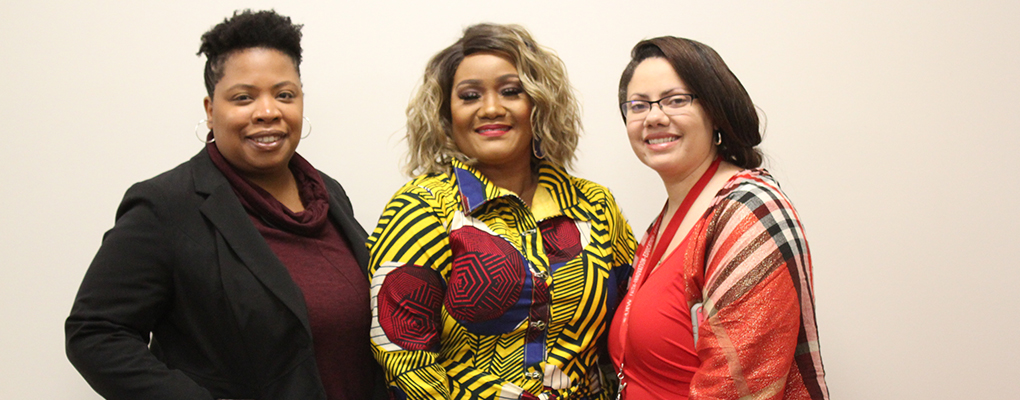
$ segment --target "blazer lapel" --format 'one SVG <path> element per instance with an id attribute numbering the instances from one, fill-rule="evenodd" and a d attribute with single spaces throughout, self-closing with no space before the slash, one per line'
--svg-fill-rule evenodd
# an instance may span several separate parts
<path id="1" fill-rule="evenodd" d="M 230 185 L 203 150 L 196 160 L 195 175 L 196 191 L 209 195 L 200 208 L 204 216 L 209 219 L 226 242 L 248 270 L 270 291 L 280 299 L 298 318 L 309 333 L 311 332 L 307 310 L 302 293 L 290 276 L 286 268 L 271 249 L 254 226 Z"/>
<path id="2" fill-rule="evenodd" d="M 369 254 L 365 243 L 367 235 L 361 227 L 352 216 L 343 211 L 342 206 L 334 193 L 330 193 L 329 202 L 329 214 L 330 218 L 337 222 L 344 235 L 348 240 L 352 251 L 356 260 L 362 271 L 367 276 Z"/>

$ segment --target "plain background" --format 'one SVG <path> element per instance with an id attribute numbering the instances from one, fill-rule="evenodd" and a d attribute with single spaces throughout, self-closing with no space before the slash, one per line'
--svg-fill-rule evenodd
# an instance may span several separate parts
<path id="1" fill-rule="evenodd" d="M 0 397 L 7 399 L 98 399 L 64 357 L 63 324 L 82 277 L 127 187 L 185 161 L 202 148 L 192 130 L 203 116 L 202 58 L 195 56 L 201 34 L 238 8 L 272 8 L 303 24 L 305 111 L 315 129 L 298 151 L 347 187 L 361 224 L 370 229 L 388 198 L 408 178 L 402 175 L 404 109 L 429 57 L 458 38 L 464 26 L 483 21 L 522 24 L 563 58 L 584 108 L 584 129 L 574 173 L 611 187 L 639 236 L 666 200 L 660 179 L 632 156 L 617 108 L 616 87 L 630 49 L 640 39 L 663 35 L 685 36 L 707 43 L 721 54 L 768 118 L 764 146 L 768 165 L 800 212 L 812 251 L 823 359 L 833 399 L 1015 399 L 1020 388 L 1020 306 L 1016 286 L 1020 282 L 1017 151 L 1020 146 L 1020 5 L 1014 1 L 695 2 L 688 1 L 596 2 L 588 1 L 436 2 L 275 2 L 1 0 L 0 5 L 0 126 L 4 132 L 0 147 L 0 254 L 3 267 L 0 285 Z"/>

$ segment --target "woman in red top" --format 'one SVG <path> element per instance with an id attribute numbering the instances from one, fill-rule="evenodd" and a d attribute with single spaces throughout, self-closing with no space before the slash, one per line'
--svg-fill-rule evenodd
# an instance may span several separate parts
<path id="1" fill-rule="evenodd" d="M 828 399 L 819 350 L 814 312 L 810 256 L 798 216 L 774 179 L 760 167 L 762 156 L 757 147 L 761 140 L 756 110 L 744 88 L 715 51 L 700 42 L 674 37 L 662 37 L 638 42 L 621 79 L 619 96 L 630 142 L 637 157 L 660 175 L 669 195 L 665 207 L 645 235 L 637 252 L 631 284 L 610 329 L 609 347 L 624 399 Z"/>

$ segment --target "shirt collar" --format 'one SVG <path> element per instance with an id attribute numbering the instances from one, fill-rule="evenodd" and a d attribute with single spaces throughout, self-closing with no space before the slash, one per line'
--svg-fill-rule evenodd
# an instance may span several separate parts
<path id="1" fill-rule="evenodd" d="M 550 210 L 540 214 L 552 214 L 552 210 L 562 211 L 576 206 L 578 202 L 578 195 L 577 190 L 571 182 L 569 175 L 563 169 L 542 161 L 538 166 L 539 186 L 536 191 L 535 199 L 536 203 L 534 209 Z M 496 186 L 477 170 L 455 158 L 452 162 L 453 173 L 463 209 L 470 214 L 489 201 L 498 198 L 508 196 L 516 196 L 513 192 Z M 555 215 L 536 215 L 537 219 L 541 220 Z M 542 195 L 543 190 L 548 194 Z"/>

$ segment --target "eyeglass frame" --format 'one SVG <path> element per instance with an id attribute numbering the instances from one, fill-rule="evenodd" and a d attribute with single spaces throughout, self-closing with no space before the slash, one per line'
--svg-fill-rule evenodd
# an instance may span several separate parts
<path id="1" fill-rule="evenodd" d="M 647 117 L 647 113 L 650 112 L 653 104 L 657 104 L 663 113 L 670 116 L 679 115 L 679 112 L 674 114 L 667 112 L 667 108 L 662 105 L 661 101 L 677 97 L 683 97 L 685 96 L 690 98 L 688 101 L 676 110 L 681 110 L 691 104 L 696 99 L 700 96 L 696 94 L 690 93 L 678 93 L 666 96 L 654 101 L 642 100 L 630 100 L 622 102 L 619 104 L 622 115 L 625 121 L 628 121 L 627 114 L 627 105 L 634 103 L 648 103 L 649 109 L 641 120 Z"/>

